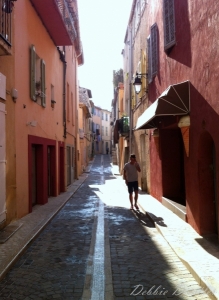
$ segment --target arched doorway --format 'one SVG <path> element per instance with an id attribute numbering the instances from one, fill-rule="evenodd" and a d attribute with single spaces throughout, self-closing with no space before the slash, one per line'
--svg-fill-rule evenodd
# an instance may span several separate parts
<path id="1" fill-rule="evenodd" d="M 201 136 L 199 141 L 198 164 L 199 191 L 200 199 L 200 230 L 201 234 L 210 234 L 214 233 L 218 234 L 218 207 L 217 196 L 216 173 L 216 162 L 215 147 L 214 142 L 211 136 L 208 132 L 204 132 Z"/>

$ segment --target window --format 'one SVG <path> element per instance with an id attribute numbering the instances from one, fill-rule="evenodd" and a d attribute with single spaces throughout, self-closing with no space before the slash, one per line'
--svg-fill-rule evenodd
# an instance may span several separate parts
<path id="1" fill-rule="evenodd" d="M 150 39 L 150 35 L 147 39 L 147 50 L 148 64 L 147 68 L 148 70 L 148 80 L 150 84 L 152 81 L 151 66 L 151 50 Z"/>
<path id="2" fill-rule="evenodd" d="M 104 135 L 104 126 L 102 126 L 102 135 Z"/>
<path id="3" fill-rule="evenodd" d="M 169 49 L 175 45 L 176 44 L 175 33 L 175 21 L 174 4 L 174 0 L 163 0 L 163 16 L 164 34 L 164 49 L 165 51 Z"/>
<path id="4" fill-rule="evenodd" d="M 147 44 L 148 62 L 148 77 L 149 83 L 151 83 L 153 79 L 153 77 L 155 77 L 158 71 L 158 40 L 157 36 L 158 34 L 157 25 L 155 22 L 155 24 L 151 26 L 151 34 L 147 39 Z"/>
<path id="5" fill-rule="evenodd" d="M 104 120 L 104 113 L 102 111 L 102 120 Z"/>
<path id="6" fill-rule="evenodd" d="M 108 115 L 107 112 L 105 116 L 107 118 L 104 120 L 108 121 Z"/>
<path id="7" fill-rule="evenodd" d="M 0 14 L 0 36 L 7 45 L 11 46 L 12 38 L 12 26 L 11 22 L 12 18 L 12 14 L 11 14 L 14 4 L 9 0 L 3 0 L 5 1 L 0 0 L 1 13 Z M 5 50 L 7 53 L 6 47 Z"/>
<path id="8" fill-rule="evenodd" d="M 108 136 L 108 127 L 106 127 L 106 136 Z"/>
<path id="9" fill-rule="evenodd" d="M 45 83 L 45 63 L 36 53 L 35 48 L 32 44 L 30 51 L 31 60 L 30 65 L 31 68 L 30 73 L 31 78 L 30 79 L 30 95 L 31 99 L 40 105 L 46 107 Z"/>

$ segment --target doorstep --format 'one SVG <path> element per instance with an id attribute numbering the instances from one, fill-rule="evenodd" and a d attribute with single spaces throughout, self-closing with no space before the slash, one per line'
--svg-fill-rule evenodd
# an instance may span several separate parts
<path id="1" fill-rule="evenodd" d="M 186 207 L 171 200 L 165 197 L 162 197 L 162 203 L 163 205 L 174 213 L 184 221 L 187 222 L 187 220 Z"/>

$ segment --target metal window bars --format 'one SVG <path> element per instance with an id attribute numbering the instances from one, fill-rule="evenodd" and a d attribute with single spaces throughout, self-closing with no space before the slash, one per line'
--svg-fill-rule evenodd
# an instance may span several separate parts
<path id="1" fill-rule="evenodd" d="M 14 5 L 13 1 L 9 0 L 0 0 L 0 9 L 1 7 L 0 14 L 0 36 L 7 44 L 11 46 L 12 40 L 12 10 Z"/>

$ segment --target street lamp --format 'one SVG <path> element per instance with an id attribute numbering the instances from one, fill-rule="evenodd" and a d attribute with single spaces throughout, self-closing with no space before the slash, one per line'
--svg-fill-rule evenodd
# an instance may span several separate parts
<path id="1" fill-rule="evenodd" d="M 136 75 L 134 79 L 133 84 L 135 88 L 135 93 L 138 94 L 140 93 L 142 85 L 142 81 L 141 79 L 142 77 L 146 78 L 148 74 L 146 73 L 137 73 L 136 71 Z"/>

